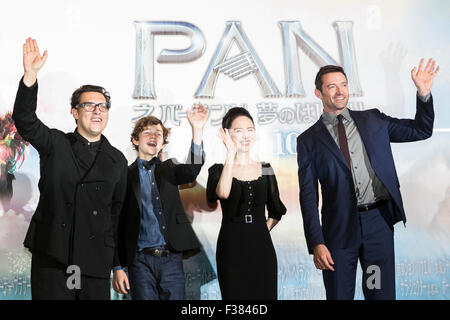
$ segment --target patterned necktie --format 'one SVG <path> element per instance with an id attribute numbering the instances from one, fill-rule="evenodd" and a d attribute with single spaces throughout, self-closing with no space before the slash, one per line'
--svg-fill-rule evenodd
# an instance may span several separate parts
<path id="1" fill-rule="evenodd" d="M 338 119 L 338 134 L 339 146 L 346 160 L 349 167 L 350 169 L 351 167 L 351 163 L 347 139 L 344 126 L 342 121 L 343 117 L 340 113 L 337 117 Z"/>

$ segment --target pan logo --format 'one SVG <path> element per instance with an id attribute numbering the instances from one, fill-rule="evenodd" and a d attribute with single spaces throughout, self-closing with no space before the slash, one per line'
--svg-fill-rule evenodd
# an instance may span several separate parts
<path id="1" fill-rule="evenodd" d="M 252 73 L 255 73 L 258 69 L 256 65 L 249 52 L 248 51 L 241 54 L 228 59 L 218 65 L 214 66 L 214 70 L 221 72 L 228 76 L 234 80 L 240 79 Z"/>
<path id="2" fill-rule="evenodd" d="M 356 52 L 353 37 L 353 21 L 339 21 L 332 23 L 337 35 L 340 57 L 340 62 L 334 59 L 310 36 L 303 29 L 299 21 L 280 21 L 278 24 L 281 30 L 283 45 L 285 80 L 286 85 L 284 96 L 280 91 L 272 79 L 242 28 L 240 21 L 228 21 L 225 30 L 205 73 L 194 95 L 197 98 L 214 98 L 214 91 L 220 72 L 236 80 L 253 73 L 264 98 L 277 97 L 297 98 L 306 96 L 302 81 L 298 51 L 299 47 L 318 67 L 326 65 L 341 65 L 346 72 L 349 84 L 349 95 L 354 96 L 362 96 L 363 92 L 360 84 L 356 59 Z M 160 52 L 156 60 L 159 63 L 186 63 L 197 59 L 202 56 L 205 48 L 205 38 L 201 30 L 191 23 L 179 21 L 135 21 L 136 37 L 136 54 L 134 99 L 156 99 L 157 97 L 154 86 L 154 35 L 182 35 L 191 39 L 190 46 L 184 49 L 165 49 Z M 241 53 L 229 58 L 227 56 L 234 42 L 238 47 Z"/>

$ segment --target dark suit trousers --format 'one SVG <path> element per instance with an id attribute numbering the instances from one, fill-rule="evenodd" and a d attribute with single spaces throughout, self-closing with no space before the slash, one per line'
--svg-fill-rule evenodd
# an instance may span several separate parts
<path id="1" fill-rule="evenodd" d="M 75 273 L 66 273 L 67 267 L 57 261 L 48 255 L 33 251 L 32 257 L 31 276 L 31 292 L 33 300 L 110 300 L 110 279 L 83 276 L 81 269 L 80 285 L 80 289 L 69 289 L 67 283 L 68 278 Z"/>
<path id="2" fill-rule="evenodd" d="M 394 251 L 393 228 L 391 223 L 383 217 L 390 217 L 391 202 L 388 203 L 380 207 L 364 212 L 359 212 L 359 230 L 354 230 L 360 234 L 359 243 L 355 246 L 350 248 L 330 250 L 331 255 L 334 262 L 334 266 L 335 271 L 323 270 L 323 277 L 327 300 L 354 300 L 357 264 L 359 258 L 363 274 L 362 279 L 362 288 L 364 296 L 366 300 L 395 300 L 395 266 Z"/>

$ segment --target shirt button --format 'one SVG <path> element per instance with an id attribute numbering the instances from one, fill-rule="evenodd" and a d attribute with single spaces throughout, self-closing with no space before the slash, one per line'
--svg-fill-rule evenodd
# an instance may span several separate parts
<path id="1" fill-rule="evenodd" d="M 100 186 L 96 186 L 95 190 L 98 191 L 102 188 Z"/>
<path id="2" fill-rule="evenodd" d="M 165 229 L 165 226 L 162 226 L 162 229 Z"/>
<path id="3" fill-rule="evenodd" d="M 250 196 L 252 196 L 252 193 L 250 193 Z"/>
<path id="4" fill-rule="evenodd" d="M 88 238 L 91 240 L 95 239 L 95 235 L 94 237 L 93 235 Z"/>
<path id="5" fill-rule="evenodd" d="M 156 200 L 159 200 L 159 197 L 156 197 Z"/>
<path id="6" fill-rule="evenodd" d="M 95 210 L 92 212 L 94 216 L 98 214 L 97 210 Z"/>
<path id="7" fill-rule="evenodd" d="M 159 212 L 159 215 L 163 214 L 161 213 L 163 212 Z"/>
<path id="8" fill-rule="evenodd" d="M 249 200 L 248 204 L 250 205 L 251 203 Z"/>
<path id="9" fill-rule="evenodd" d="M 250 211 L 250 207 L 249 209 L 246 210 L 249 211 Z"/>
<path id="10" fill-rule="evenodd" d="M 249 186 L 249 190 L 253 189 L 251 188 L 253 187 Z"/>
<path id="11" fill-rule="evenodd" d="M 152 186 L 153 185 L 156 183 L 152 182 Z"/>

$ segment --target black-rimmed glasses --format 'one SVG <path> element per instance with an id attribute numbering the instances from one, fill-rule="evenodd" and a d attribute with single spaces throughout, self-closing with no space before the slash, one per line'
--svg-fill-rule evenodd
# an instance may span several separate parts
<path id="1" fill-rule="evenodd" d="M 82 108 L 86 111 L 89 112 L 93 112 L 96 108 L 97 107 L 99 108 L 100 112 L 105 113 L 109 111 L 110 105 L 109 103 L 96 103 L 98 104 L 91 102 L 84 102 L 86 103 L 81 103 L 76 107 Z"/>

